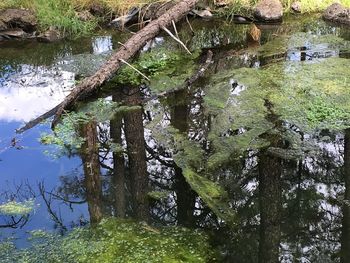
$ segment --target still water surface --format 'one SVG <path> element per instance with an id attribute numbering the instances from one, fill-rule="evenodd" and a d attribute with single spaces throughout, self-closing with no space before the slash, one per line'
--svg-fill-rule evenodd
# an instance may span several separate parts
<path id="1" fill-rule="evenodd" d="M 309 262 L 349 262 L 350 226 L 349 200 L 350 186 L 350 132 L 346 130 L 348 121 L 345 108 L 336 107 L 342 114 L 325 113 L 307 116 L 311 124 L 304 124 L 302 116 L 295 116 L 278 103 L 277 87 L 288 90 L 283 84 L 294 80 L 296 86 L 303 85 L 298 81 L 307 79 L 320 85 L 332 79 L 323 79 L 325 64 L 336 68 L 339 61 L 348 66 L 350 33 L 349 29 L 328 25 L 316 17 L 297 19 L 291 17 L 281 25 L 259 27 L 262 33 L 259 43 L 249 40 L 250 26 L 220 21 L 214 22 L 193 21 L 195 34 L 191 35 L 187 27 L 181 28 L 180 35 L 191 49 L 201 49 L 204 57 L 208 48 L 214 50 L 214 60 L 205 77 L 189 90 L 173 92 L 167 98 L 146 100 L 143 107 L 113 115 L 109 120 L 89 122 L 75 131 L 85 139 L 81 151 L 41 144 L 40 139 L 44 133 L 50 133 L 49 123 L 37 126 L 20 135 L 15 134 L 15 129 L 59 103 L 79 79 L 93 73 L 126 36 L 107 31 L 90 38 L 49 45 L 30 42 L 0 42 L 0 205 L 10 201 L 22 202 L 31 201 L 34 209 L 27 215 L 0 214 L 1 238 L 13 236 L 18 247 L 27 247 L 28 231 L 41 229 L 64 234 L 73 228 L 100 221 L 102 217 L 112 216 L 136 218 L 155 226 L 174 225 L 203 229 L 209 234 L 211 247 L 218 251 L 217 262 Z M 107 102 L 124 102 L 129 106 L 138 105 L 153 91 L 151 86 L 142 88 L 126 87 L 117 91 L 108 89 L 99 95 Z M 219 74 L 243 68 L 261 71 L 260 90 L 254 90 L 247 79 L 253 81 L 260 73 L 235 71 L 223 77 Z M 170 38 L 161 37 L 144 50 L 160 47 L 177 48 Z M 225 197 L 215 196 L 216 189 L 197 178 L 197 174 L 215 182 L 226 192 Z M 349 80 L 343 71 L 335 71 L 334 79 L 342 79 L 342 86 L 334 87 L 343 90 L 349 88 Z M 276 76 L 266 85 L 265 80 L 274 64 L 283 74 L 282 82 Z M 222 82 L 223 86 L 216 91 L 216 85 Z M 269 91 L 268 95 L 261 95 L 261 91 Z M 304 71 L 311 75 L 302 77 Z M 313 126 L 317 122 L 325 126 Z"/>

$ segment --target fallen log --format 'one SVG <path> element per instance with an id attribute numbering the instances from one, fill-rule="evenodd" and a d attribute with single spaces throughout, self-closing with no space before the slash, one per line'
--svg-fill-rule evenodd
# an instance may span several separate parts
<path id="1" fill-rule="evenodd" d="M 52 124 L 52 129 L 58 123 L 64 111 L 69 110 L 75 102 L 77 102 L 80 98 L 85 97 L 96 90 L 107 81 L 112 78 L 123 64 L 122 61 L 126 61 L 133 57 L 147 42 L 157 36 L 161 30 L 172 23 L 172 21 L 177 22 L 192 9 L 199 0 L 182 0 L 158 18 L 152 21 L 146 26 L 126 41 L 111 57 L 94 75 L 86 78 L 78 84 L 66 98 L 60 104 L 37 118 L 31 121 L 16 132 L 20 133 L 34 126 L 39 122 L 37 120 L 43 121 L 55 114 Z"/>
<path id="2" fill-rule="evenodd" d="M 205 62 L 201 64 L 197 71 L 190 78 L 186 79 L 182 85 L 176 87 L 171 89 L 152 96 L 143 100 L 142 99 L 142 103 L 145 103 L 151 100 L 158 99 L 168 96 L 171 94 L 175 93 L 177 91 L 188 88 L 194 84 L 199 78 L 203 77 L 203 76 L 205 72 L 213 61 L 213 52 L 210 50 L 208 50 Z M 53 116 L 58 109 L 59 105 L 54 108 L 50 110 L 33 120 L 32 120 L 22 127 L 15 132 L 20 133 L 22 133 L 27 130 L 32 128 L 37 125 L 41 122 Z"/>

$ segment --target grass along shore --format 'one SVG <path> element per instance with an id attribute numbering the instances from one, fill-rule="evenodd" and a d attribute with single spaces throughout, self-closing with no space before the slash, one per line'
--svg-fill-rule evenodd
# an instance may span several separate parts
<path id="1" fill-rule="evenodd" d="M 97 7 L 104 11 L 104 18 L 110 18 L 121 15 L 126 14 L 130 8 L 137 6 L 142 6 L 153 3 L 158 3 L 167 2 L 163 0 L 77 0 L 2 0 L 0 3 L 0 9 L 13 8 L 23 8 L 32 10 L 37 15 L 40 30 L 47 30 L 50 26 L 54 26 L 68 37 L 76 37 L 89 34 L 98 26 L 99 18 L 83 21 L 78 17 L 77 12 L 91 9 L 93 7 Z M 259 0 L 226 0 L 227 6 L 213 13 L 223 16 L 233 14 L 237 14 L 250 15 L 252 9 Z M 333 0 L 300 0 L 302 12 L 305 13 L 322 11 L 335 1 Z M 204 7 L 209 6 L 213 11 L 215 8 L 214 0 L 205 0 L 200 4 Z M 294 0 L 282 0 L 285 12 L 290 12 L 290 7 Z M 350 7 L 350 0 L 338 0 L 338 2 L 347 7 Z"/>

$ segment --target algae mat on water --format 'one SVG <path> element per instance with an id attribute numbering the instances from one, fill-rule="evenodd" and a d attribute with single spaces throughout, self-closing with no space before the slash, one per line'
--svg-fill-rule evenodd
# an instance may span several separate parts
<path id="1" fill-rule="evenodd" d="M 42 231 L 36 231 L 32 233 L 32 248 L 19 250 L 10 242 L 4 242 L 0 244 L 0 262 L 5 263 L 42 263 L 97 262 L 102 262 L 106 263 L 115 262 L 128 262 L 132 263 L 143 262 L 207 262 L 213 259 L 213 254 L 210 250 L 207 236 L 201 232 L 178 227 L 165 227 L 157 229 L 142 223 L 138 223 L 128 220 L 109 219 L 104 221 L 95 228 L 82 228 L 73 230 L 68 236 L 62 237 L 46 233 Z"/>
<path id="2" fill-rule="evenodd" d="M 350 127 L 350 83 L 349 74 L 350 60 L 342 58 L 330 58 L 319 60 L 300 62 L 284 62 L 272 64 L 261 68 L 245 68 L 230 70 L 221 73 L 213 77 L 206 91 L 205 103 L 209 114 L 215 115 L 210 133 L 213 150 L 208 160 L 209 164 L 214 168 L 233 155 L 238 156 L 249 149 L 258 149 L 269 146 L 269 142 L 265 140 L 263 134 L 281 132 L 276 130 L 276 124 L 267 117 L 273 113 L 279 122 L 284 123 L 286 134 L 290 135 L 289 128 L 291 124 L 303 132 L 310 133 L 323 129 L 342 130 Z M 237 131 L 229 136 L 222 136 L 231 131 Z M 238 83 L 234 89 L 231 83 Z"/>
<path id="3" fill-rule="evenodd" d="M 272 104 L 274 113 L 281 117 L 280 119 L 296 125 L 306 131 L 316 129 L 341 129 L 348 128 L 350 121 L 350 81 L 349 74 L 350 60 L 341 58 L 330 58 L 324 60 L 309 62 L 291 62 L 279 63 L 260 69 L 241 69 L 236 72 L 234 76 L 239 82 L 245 85 L 247 89 L 241 93 L 239 101 L 243 101 L 252 103 L 252 106 L 257 103 L 263 103 L 267 100 Z M 243 111 L 245 107 L 239 107 Z"/>

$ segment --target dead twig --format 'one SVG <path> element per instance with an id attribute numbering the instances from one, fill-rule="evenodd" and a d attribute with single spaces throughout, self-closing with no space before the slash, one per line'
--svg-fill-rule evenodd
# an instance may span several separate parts
<path id="1" fill-rule="evenodd" d="M 172 38 L 177 42 L 191 55 L 193 54 L 191 53 L 183 42 L 171 33 L 171 31 L 169 31 L 166 27 L 162 27 L 163 30 Z"/>
<path id="2" fill-rule="evenodd" d="M 189 26 L 192 33 L 194 33 L 194 31 L 190 22 L 187 15 L 186 16 L 186 21 Z"/>
<path id="3" fill-rule="evenodd" d="M 139 74 L 143 77 L 149 81 L 150 81 L 150 79 L 140 71 L 136 68 L 130 64 L 126 61 L 122 59 L 119 59 L 119 61 L 120 61 L 126 65 L 128 66 Z"/>
<path id="4" fill-rule="evenodd" d="M 174 21 L 173 19 L 172 22 L 172 23 L 176 37 L 179 39 L 179 37 L 175 22 Z"/>

